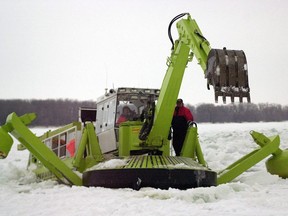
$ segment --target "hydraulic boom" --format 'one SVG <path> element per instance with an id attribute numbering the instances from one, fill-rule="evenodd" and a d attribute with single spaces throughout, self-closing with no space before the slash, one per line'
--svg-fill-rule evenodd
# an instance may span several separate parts
<path id="1" fill-rule="evenodd" d="M 147 137 L 146 142 L 152 145 L 159 146 L 168 136 L 169 130 L 173 115 L 175 105 L 180 89 L 184 73 L 188 63 L 195 57 L 204 72 L 207 79 L 207 86 L 211 85 L 214 87 L 215 95 L 215 101 L 218 102 L 218 96 L 222 96 L 224 104 L 226 101 L 226 97 L 230 97 L 233 103 L 235 97 L 239 97 L 240 102 L 242 102 L 245 96 L 250 103 L 250 91 L 248 81 L 247 61 L 243 51 L 221 49 L 211 49 L 208 40 L 204 37 L 195 20 L 191 18 L 190 13 L 184 13 L 173 18 L 168 27 L 168 34 L 172 44 L 171 55 L 167 61 L 168 68 L 161 87 L 159 98 L 154 111 L 154 122 L 150 121 L 152 125 L 150 134 L 141 139 L 143 140 Z M 176 26 L 178 31 L 179 37 L 177 40 L 173 41 L 171 33 L 171 27 L 174 22 L 184 16 L 188 18 L 179 20 Z"/>

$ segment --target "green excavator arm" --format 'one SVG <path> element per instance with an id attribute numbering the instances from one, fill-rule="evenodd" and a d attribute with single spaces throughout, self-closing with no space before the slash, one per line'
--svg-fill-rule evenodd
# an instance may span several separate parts
<path id="1" fill-rule="evenodd" d="M 149 134 L 146 138 L 146 142 L 153 146 L 161 146 L 168 137 L 170 127 L 176 102 L 180 89 L 184 73 L 188 62 L 192 61 L 194 56 L 201 67 L 207 79 L 207 84 L 214 86 L 215 96 L 215 101 L 218 102 L 218 96 L 222 96 L 225 103 L 226 101 L 226 97 L 230 97 L 232 102 L 234 102 L 234 98 L 238 97 L 241 103 L 246 96 L 249 103 L 250 101 L 250 91 L 248 81 L 247 61 L 243 51 L 232 50 L 222 49 L 224 50 L 215 49 L 211 49 L 210 44 L 206 38 L 203 35 L 195 20 L 186 12 L 175 17 L 170 23 L 168 29 L 169 37 L 172 43 L 171 56 L 168 58 L 167 63 L 168 68 L 164 77 L 160 91 L 160 94 L 155 108 L 153 125 Z M 171 35 L 171 25 L 180 18 L 176 25 L 179 37 L 174 41 Z M 187 15 L 187 18 L 181 18 Z"/>
<path id="2" fill-rule="evenodd" d="M 168 68 L 162 84 L 158 101 L 155 107 L 153 127 L 148 135 L 146 142 L 153 146 L 160 146 L 168 136 L 173 115 L 176 100 L 178 96 L 180 89 L 185 69 L 188 62 L 192 61 L 193 57 L 197 60 L 203 71 L 207 80 L 207 86 L 212 85 L 215 93 L 215 100 L 217 103 L 219 95 L 223 97 L 223 102 L 226 103 L 226 97 L 230 97 L 232 103 L 237 96 L 242 103 L 244 97 L 250 103 L 250 90 L 248 80 L 248 71 L 245 53 L 241 50 L 211 49 L 210 44 L 203 35 L 196 22 L 188 13 L 184 13 L 175 17 L 168 26 L 169 37 L 172 43 L 172 48 L 171 55 L 168 59 L 167 64 Z M 280 140 L 279 136 L 271 137 L 267 137 L 260 133 L 253 131 L 251 135 L 260 148 L 246 155 L 225 169 L 218 173 L 217 184 L 222 184 L 232 180 L 271 154 L 273 155 L 266 163 L 267 171 L 273 174 L 276 174 L 284 178 L 288 178 L 288 170 L 285 165 L 288 160 L 288 151 L 279 150 Z M 197 127 L 189 127 L 180 156 L 198 159 L 199 164 L 206 165 L 201 149 L 198 138 Z M 185 16 L 188 17 L 177 22 L 177 27 L 179 38 L 175 41 L 173 41 L 170 31 L 173 22 Z"/>

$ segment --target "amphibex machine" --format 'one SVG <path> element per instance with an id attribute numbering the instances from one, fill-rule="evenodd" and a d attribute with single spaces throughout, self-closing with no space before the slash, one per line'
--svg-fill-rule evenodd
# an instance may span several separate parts
<path id="1" fill-rule="evenodd" d="M 248 81 L 247 61 L 244 52 L 240 50 L 216 49 L 211 49 L 209 43 L 200 30 L 196 22 L 188 13 L 177 15 L 171 22 L 168 29 L 169 37 L 172 43 L 171 55 L 167 61 L 168 68 L 160 89 L 128 88 L 124 87 L 107 91 L 103 96 L 97 99 L 96 109 L 80 108 L 79 116 L 80 120 L 53 131 L 49 131 L 39 137 L 35 136 L 27 126 L 37 117 L 33 112 L 19 117 L 15 112 L 8 115 L 6 123 L 0 129 L 0 157 L 6 159 L 13 143 L 12 134 L 20 143 L 18 149 L 27 149 L 31 152 L 28 165 L 40 179 L 48 179 L 55 178 L 66 184 L 73 185 L 96 186 L 114 188 L 120 188 L 129 187 L 137 190 L 142 187 L 152 187 L 166 189 L 170 187 L 182 189 L 213 186 L 231 181 L 248 169 L 271 154 L 273 155 L 266 163 L 268 171 L 272 174 L 276 174 L 284 178 L 288 177 L 288 153 L 279 148 L 280 142 L 279 136 L 268 137 L 252 130 L 251 135 L 259 148 L 240 159 L 222 171 L 218 172 L 210 170 L 203 156 L 197 133 L 197 126 L 195 122 L 190 123 L 180 156 L 173 156 L 170 146 L 169 134 L 175 105 L 180 88 L 184 72 L 188 62 L 195 58 L 203 70 L 207 79 L 207 86 L 213 86 L 216 103 L 221 96 L 224 104 L 229 97 L 233 103 L 236 97 L 241 102 L 246 98 L 250 103 L 250 92 Z M 171 28 L 176 19 L 179 38 L 174 41 L 171 35 Z M 129 112 L 127 119 L 122 118 L 122 112 Z"/>

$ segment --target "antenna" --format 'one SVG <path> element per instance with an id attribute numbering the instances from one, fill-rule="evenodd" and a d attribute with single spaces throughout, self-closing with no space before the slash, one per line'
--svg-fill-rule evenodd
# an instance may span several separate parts
<path id="1" fill-rule="evenodd" d="M 106 79 L 105 84 L 105 88 L 108 89 L 108 71 L 106 63 L 105 64 L 105 69 Z"/>
<path id="2" fill-rule="evenodd" d="M 108 93 L 108 72 L 106 63 L 104 63 L 105 71 L 105 95 L 109 94 Z"/>

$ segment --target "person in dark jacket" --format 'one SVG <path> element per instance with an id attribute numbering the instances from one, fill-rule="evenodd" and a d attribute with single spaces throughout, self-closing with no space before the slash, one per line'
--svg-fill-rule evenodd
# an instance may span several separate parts
<path id="1" fill-rule="evenodd" d="M 174 112 L 173 118 L 172 121 L 172 125 L 173 133 L 172 144 L 176 154 L 176 156 L 180 156 L 180 154 L 185 138 L 188 127 L 188 123 L 189 121 L 193 121 L 193 116 L 190 110 L 186 107 L 185 107 L 182 99 L 178 99 L 177 102 Z"/>

